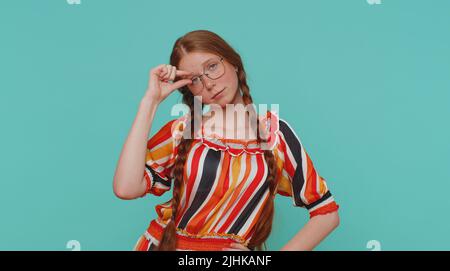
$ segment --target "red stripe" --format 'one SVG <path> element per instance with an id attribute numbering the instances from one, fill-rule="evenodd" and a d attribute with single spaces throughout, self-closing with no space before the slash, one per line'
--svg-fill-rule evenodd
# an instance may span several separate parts
<path id="1" fill-rule="evenodd" d="M 263 170 L 257 170 L 257 173 L 255 177 L 250 185 L 244 193 L 239 201 L 231 213 L 226 221 L 219 230 L 219 232 L 225 232 L 226 230 L 235 219 L 242 210 L 245 203 L 249 201 L 249 198 L 251 195 L 256 189 L 259 183 L 260 183 L 264 173 Z M 262 156 L 263 155 L 256 155 L 257 161 L 257 169 L 263 169 L 264 167 Z"/>
<path id="2" fill-rule="evenodd" d="M 185 204 L 183 208 L 177 216 L 176 220 L 176 224 L 177 226 L 182 217 L 187 210 L 188 204 L 190 199 L 190 195 L 194 186 L 194 183 L 198 173 L 197 173 L 199 169 L 199 164 L 200 158 L 202 154 L 207 147 L 203 145 L 200 145 L 195 151 L 195 152 L 191 161 L 192 161 L 191 166 L 191 172 L 186 187 L 186 200 Z M 201 176 L 199 176 L 199 179 L 201 179 Z"/>
<path id="3" fill-rule="evenodd" d="M 242 244 L 248 240 L 242 238 L 234 238 L 230 236 L 214 236 L 216 237 L 202 236 L 201 238 L 196 236 L 187 236 L 180 234 L 176 231 L 177 244 L 176 249 L 190 250 L 213 251 L 219 251 L 226 247 L 229 248 L 232 243 L 240 243 Z M 164 228 L 154 220 L 152 220 L 147 230 L 147 232 L 160 242 Z"/>
<path id="4" fill-rule="evenodd" d="M 334 201 L 331 202 L 315 210 L 310 213 L 310 218 L 314 217 L 314 216 L 326 214 L 337 211 L 338 210 L 340 206 Z"/>
<path id="5" fill-rule="evenodd" d="M 148 140 L 147 144 L 147 148 L 150 149 L 160 144 L 172 136 L 171 131 L 172 123 L 178 119 L 174 119 L 165 124 L 155 135 Z"/>
<path id="6" fill-rule="evenodd" d="M 292 179 L 295 173 L 295 169 L 287 153 L 287 151 L 286 142 L 280 137 L 280 141 L 283 153 L 284 153 L 284 167 L 286 171 L 290 177 Z M 299 166 L 303 166 L 301 165 L 296 165 Z"/>
<path id="7" fill-rule="evenodd" d="M 185 229 L 191 232 L 197 232 L 201 230 L 206 223 L 205 222 L 207 217 L 222 199 L 219 195 L 224 195 L 224 190 L 223 185 L 225 181 L 228 177 L 228 170 L 230 163 L 230 155 L 226 154 L 221 162 L 220 168 L 218 171 L 220 174 L 219 178 L 218 183 L 214 191 L 212 191 L 213 195 L 209 199 L 207 203 L 203 205 L 203 209 L 200 210 L 196 215 L 191 218 L 191 224 Z"/>

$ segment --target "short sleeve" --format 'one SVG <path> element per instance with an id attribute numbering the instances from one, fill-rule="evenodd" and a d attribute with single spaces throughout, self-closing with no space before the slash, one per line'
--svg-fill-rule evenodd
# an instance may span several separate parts
<path id="1" fill-rule="evenodd" d="M 145 165 L 144 176 L 147 182 L 147 186 L 146 191 L 142 197 L 149 193 L 159 196 L 170 190 L 171 186 L 172 172 L 178 150 L 179 139 L 176 132 L 183 128 L 181 119 L 175 119 L 168 122 L 147 141 L 147 147 Z"/>
<path id="2" fill-rule="evenodd" d="M 307 209 L 311 218 L 317 215 L 333 212 L 338 210 L 339 206 L 335 201 L 324 178 L 320 176 L 299 138 L 291 127 L 286 121 L 279 119 L 278 141 L 275 155 L 279 161 L 279 177 L 277 193 L 284 196 L 288 196 L 292 197 L 294 206 L 303 207 Z"/>

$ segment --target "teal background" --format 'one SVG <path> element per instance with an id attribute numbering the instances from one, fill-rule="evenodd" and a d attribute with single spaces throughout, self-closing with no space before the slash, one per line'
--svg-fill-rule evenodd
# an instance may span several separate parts
<path id="1" fill-rule="evenodd" d="M 113 175 L 120 152 L 146 88 L 149 70 L 158 64 L 167 63 L 175 39 L 193 29 L 207 29 L 216 32 L 229 42 L 242 56 L 247 72 L 252 95 L 256 103 L 279 104 L 281 117 L 288 121 L 298 134 L 320 173 L 325 178 L 340 207 L 341 225 L 318 246 L 315 250 L 371 250 L 365 246 L 371 240 L 378 240 L 382 250 L 448 250 L 450 246 L 449 188 L 450 130 L 447 119 L 450 115 L 450 2 L 445 0 L 423 1 L 382 0 L 381 5 L 370 5 L 364 0 L 340 1 L 225 1 L 131 1 L 81 0 L 81 5 L 70 5 L 64 0 L 55 1 L 3 0 L 0 10 L 0 116 L 1 120 L 0 191 L 0 250 L 69 250 L 65 245 L 70 239 L 79 241 L 82 250 L 131 250 L 151 219 L 156 218 L 155 205 L 170 199 L 171 193 L 128 201 L 117 199 L 112 192 Z M 278 250 L 309 220 L 306 209 L 294 207 L 290 198 L 277 195 L 273 230 L 268 243 L 269 250 Z M 169 115 L 171 106 L 181 100 L 177 91 L 159 107 L 151 133 L 173 117 Z"/>

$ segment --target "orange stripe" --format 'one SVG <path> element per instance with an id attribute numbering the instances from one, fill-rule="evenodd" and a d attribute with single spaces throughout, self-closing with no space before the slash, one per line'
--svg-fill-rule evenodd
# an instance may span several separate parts
<path id="1" fill-rule="evenodd" d="M 164 141 L 172 136 L 171 131 L 172 124 L 175 123 L 173 122 L 178 120 L 176 119 L 175 119 L 168 122 L 162 127 L 161 127 L 159 131 L 155 132 L 157 133 L 151 137 L 147 142 L 147 148 L 150 149 Z"/>
<path id="2" fill-rule="evenodd" d="M 212 195 L 209 200 L 203 208 L 189 221 L 189 225 L 187 226 L 186 230 L 190 232 L 199 232 L 203 226 L 206 218 L 212 209 L 217 205 L 217 201 L 220 201 L 220 198 L 215 195 L 223 195 L 223 187 L 228 173 L 227 169 L 229 165 L 230 157 L 229 153 L 224 153 L 224 157 L 221 165 L 219 165 L 221 174 L 219 177 L 219 181 L 214 191 L 212 191 Z"/>
<path id="3" fill-rule="evenodd" d="M 236 200 L 245 183 L 246 183 L 250 173 L 251 167 L 250 169 L 251 161 L 251 157 L 250 155 L 246 155 L 246 170 L 241 182 L 238 186 L 236 190 L 235 189 L 231 199 L 230 200 L 223 212 L 223 214 L 226 214 L 228 210 L 229 210 Z M 213 228 L 215 228 L 219 222 L 219 219 L 215 224 Z"/>
<path id="4" fill-rule="evenodd" d="M 220 208 L 221 208 L 223 203 L 230 197 L 230 193 L 232 193 L 237 184 L 238 178 L 241 168 L 241 164 L 242 156 L 236 156 L 233 162 L 232 169 L 232 182 L 226 193 L 222 198 L 221 202 L 218 204 L 217 208 L 213 211 L 214 213 L 209 222 L 208 223 L 208 227 L 215 221 L 216 221 L 215 225 L 211 228 L 215 228 L 217 224 L 220 219 L 216 219 L 216 218 L 219 213 Z M 226 207 L 222 213 L 222 214 L 226 214 Z"/>
<path id="5" fill-rule="evenodd" d="M 205 234 L 213 222 L 214 222 L 219 210 L 227 199 L 232 190 L 228 188 L 224 195 L 224 188 L 227 176 L 228 176 L 228 171 L 231 155 L 225 152 L 225 159 L 227 160 L 224 164 L 221 175 L 219 185 L 219 189 L 218 195 L 220 195 L 220 198 L 217 197 L 210 201 L 211 206 L 206 206 L 209 208 L 204 211 L 208 213 L 206 215 L 212 214 L 208 220 L 204 225 L 199 232 L 201 234 Z M 236 160 L 240 160 L 241 155 L 233 161 L 236 162 Z M 233 186 L 234 188 L 235 178 L 233 178 Z M 232 175 L 236 172 L 232 171 Z M 209 210 L 212 209 L 214 210 Z"/>
<path id="6" fill-rule="evenodd" d="M 173 144 L 171 140 L 164 145 L 156 149 L 154 149 L 148 150 L 147 155 L 147 160 L 151 159 L 155 161 L 158 160 L 162 159 L 171 155 L 173 151 Z"/>
<path id="7" fill-rule="evenodd" d="M 136 245 L 134 250 L 137 251 L 146 251 L 147 248 L 149 243 L 149 240 L 146 239 L 144 235 L 142 235 L 139 239 Z"/>
<path id="8" fill-rule="evenodd" d="M 193 191 L 195 181 L 198 173 L 203 169 L 199 167 L 200 158 L 202 154 L 206 149 L 206 146 L 200 145 L 194 152 L 191 158 L 189 160 L 189 156 L 194 145 L 193 143 L 189 151 L 189 155 L 187 155 L 185 164 L 184 169 L 189 163 L 190 167 L 191 173 L 188 178 L 185 179 L 186 185 L 186 192 L 185 203 L 183 207 L 177 214 L 176 223 L 177 226 L 187 210 L 189 206 L 190 196 L 195 197 L 195 195 L 191 195 L 192 189 Z M 185 177 L 187 176 L 185 173 Z"/>
<path id="9" fill-rule="evenodd" d="M 278 147 L 274 149 L 274 157 L 276 162 L 277 168 L 277 181 L 276 181 L 278 184 L 277 189 L 277 193 L 278 193 L 285 196 L 292 196 L 292 188 L 291 184 L 288 179 L 284 176 L 283 175 L 283 161 L 280 156 L 279 154 L 280 150 L 279 151 Z"/>
<path id="10" fill-rule="evenodd" d="M 325 180 L 319 175 L 319 192 L 322 197 L 327 191 L 327 188 Z"/>
<path id="11" fill-rule="evenodd" d="M 247 229 L 247 230 L 243 235 L 243 237 L 247 239 L 250 235 L 251 234 L 252 234 L 255 229 L 254 227 L 256 223 L 261 215 L 264 208 L 265 204 L 267 204 L 267 202 L 270 196 L 270 192 L 269 194 L 266 198 L 261 206 L 260 210 L 258 212 L 255 216 L 255 217 L 251 223 L 251 224 Z"/>

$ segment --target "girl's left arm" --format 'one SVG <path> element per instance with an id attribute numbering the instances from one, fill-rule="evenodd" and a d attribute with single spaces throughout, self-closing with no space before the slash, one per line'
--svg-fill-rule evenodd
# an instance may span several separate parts
<path id="1" fill-rule="evenodd" d="M 281 251 L 295 251 L 312 250 L 336 228 L 340 224 L 340 219 L 337 211 L 333 211 L 335 212 L 315 216 L 310 219 L 305 225 L 286 245 L 281 248 Z"/>

